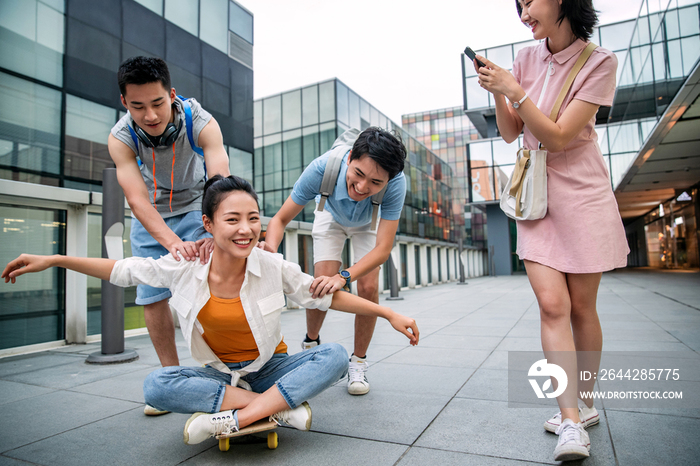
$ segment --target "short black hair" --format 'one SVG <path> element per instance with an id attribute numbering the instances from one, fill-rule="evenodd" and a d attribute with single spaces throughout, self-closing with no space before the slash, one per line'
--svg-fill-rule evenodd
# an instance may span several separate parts
<path id="1" fill-rule="evenodd" d="M 352 152 L 350 157 L 350 161 L 358 159 L 366 154 L 382 168 L 388 172 L 390 180 L 403 171 L 406 154 L 406 149 L 399 134 L 394 132 L 393 134 L 378 127 L 369 127 L 360 133 L 352 148 Z"/>
<path id="2" fill-rule="evenodd" d="M 202 202 L 202 213 L 212 220 L 215 212 L 226 194 L 235 191 L 242 191 L 248 193 L 256 202 L 259 210 L 258 195 L 250 183 L 244 179 L 233 175 L 226 177 L 220 175 L 216 175 L 207 180 L 204 187 L 204 192 Z"/>
<path id="3" fill-rule="evenodd" d="M 171 88 L 171 81 L 169 71 L 166 62 L 159 58 L 141 56 L 137 56 L 125 60 L 120 66 L 118 72 L 118 85 L 122 96 L 126 96 L 126 85 L 131 84 L 141 85 L 159 81 L 168 92 Z"/>
<path id="4" fill-rule="evenodd" d="M 563 0 L 561 5 L 560 12 L 557 23 L 561 24 L 565 18 L 568 19 L 571 26 L 572 32 L 577 39 L 587 41 L 591 38 L 594 28 L 598 23 L 597 11 L 593 8 L 592 0 Z M 520 18 L 522 15 L 522 8 L 519 0 L 515 0 L 517 10 Z"/>

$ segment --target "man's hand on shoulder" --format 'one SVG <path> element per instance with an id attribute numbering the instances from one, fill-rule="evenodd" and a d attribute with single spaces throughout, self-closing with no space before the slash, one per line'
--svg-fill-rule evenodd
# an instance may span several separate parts
<path id="1" fill-rule="evenodd" d="M 173 257 L 178 261 L 181 261 L 178 255 L 178 251 L 187 261 L 195 261 L 199 254 L 196 243 L 189 241 L 182 241 L 180 240 L 168 246 L 167 248 Z"/>

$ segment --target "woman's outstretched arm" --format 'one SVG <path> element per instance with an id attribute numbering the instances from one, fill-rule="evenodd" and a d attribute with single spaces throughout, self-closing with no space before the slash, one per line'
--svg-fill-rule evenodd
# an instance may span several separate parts
<path id="1" fill-rule="evenodd" d="M 7 264 L 0 277 L 4 279 L 6 283 L 10 282 L 15 283 L 17 277 L 26 273 L 31 273 L 40 272 L 51 267 L 61 267 L 104 280 L 109 281 L 112 270 L 116 261 L 111 259 L 77 257 L 58 255 L 47 256 L 26 254 L 22 254 L 17 258 Z"/>
<path id="2" fill-rule="evenodd" d="M 379 305 L 375 303 L 347 292 L 341 291 L 336 291 L 333 295 L 330 308 L 336 310 L 361 315 L 381 317 L 389 321 L 393 328 L 408 337 L 411 345 L 417 345 L 419 338 L 419 331 L 414 319 L 399 314 L 387 307 Z"/>

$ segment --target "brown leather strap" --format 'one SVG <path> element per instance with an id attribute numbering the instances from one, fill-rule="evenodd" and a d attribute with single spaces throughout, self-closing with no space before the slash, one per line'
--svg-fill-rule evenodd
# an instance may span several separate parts
<path id="1" fill-rule="evenodd" d="M 556 122 L 559 111 L 568 92 L 576 77 L 592 53 L 598 46 L 590 41 L 581 54 L 568 76 L 550 114 L 550 119 Z"/>

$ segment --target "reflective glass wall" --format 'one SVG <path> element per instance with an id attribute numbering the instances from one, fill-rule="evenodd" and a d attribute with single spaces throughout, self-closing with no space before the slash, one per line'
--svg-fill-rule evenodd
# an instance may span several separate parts
<path id="1" fill-rule="evenodd" d="M 641 5 L 640 15 L 632 25 L 629 51 L 624 60 L 620 60 L 618 72 L 618 87 L 613 105 L 608 119 L 610 123 L 606 129 L 606 148 L 601 143 L 601 149 L 610 155 L 611 177 L 613 188 L 617 187 L 640 148 L 696 64 L 700 55 L 700 5 L 697 1 L 679 0 L 648 1 L 644 0 Z"/>
<path id="2" fill-rule="evenodd" d="M 468 198 L 467 160 L 466 155 L 466 142 L 478 138 L 478 132 L 464 113 L 462 107 L 453 107 L 434 111 L 403 115 L 402 124 L 404 129 L 441 159 L 449 164 L 453 171 L 452 202 L 456 228 L 460 229 L 465 224 L 464 213 L 464 208 Z"/>
<path id="3" fill-rule="evenodd" d="M 0 295 L 0 349 L 22 346 L 63 339 L 65 335 L 65 269 L 52 268 L 43 272 L 25 275 L 14 284 L 3 285 Z M 4 204 L 0 204 L 0 263 L 5 264 L 17 257 L 19 251 L 29 251 L 41 255 L 65 254 L 66 210 L 60 210 Z"/>
<path id="4" fill-rule="evenodd" d="M 252 68 L 253 16 L 238 4 L 230 0 L 8 0 L 0 2 L 0 94 L 3 104 L 0 108 L 0 178 L 100 192 L 102 168 L 113 165 L 106 148 L 109 131 L 123 113 L 117 81 L 117 69 L 124 59 L 138 55 L 162 57 L 168 64 L 173 85 L 179 94 L 197 99 L 217 120 L 231 156 L 237 158 L 230 164 L 239 172 L 250 175 L 253 149 L 253 72 Z"/>
<path id="5" fill-rule="evenodd" d="M 401 135 L 408 152 L 407 161 L 404 171 L 408 188 L 406 199 L 399 226 L 399 233 L 435 239 L 455 241 L 451 188 L 453 176 L 451 167 L 417 140 L 338 80 L 331 80 L 255 101 L 255 150 L 253 166 L 254 185 L 261 197 L 261 205 L 266 216 L 274 216 L 290 193 L 293 186 L 305 167 L 315 158 L 329 150 L 336 137 L 351 127 L 364 129 L 372 125 L 395 131 Z M 295 220 L 312 222 L 314 205 L 310 202 Z"/>

